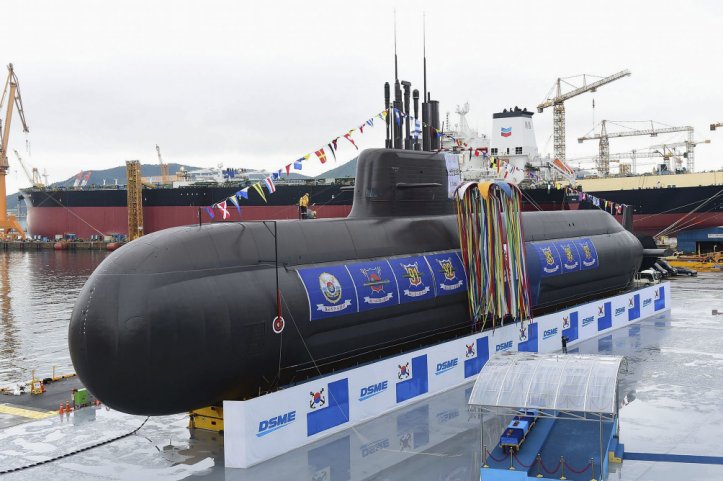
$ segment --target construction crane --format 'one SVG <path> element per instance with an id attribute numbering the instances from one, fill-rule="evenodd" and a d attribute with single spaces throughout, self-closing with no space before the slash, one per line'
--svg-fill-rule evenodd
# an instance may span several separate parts
<path id="1" fill-rule="evenodd" d="M 23 132 L 28 133 L 29 129 L 25 119 L 21 95 L 20 94 L 18 79 L 11 64 L 8 65 L 8 74 L 3 92 L 0 98 L 0 110 L 3 104 L 7 99 L 7 108 L 3 126 L 0 121 L 0 128 L 2 135 L 0 142 L 0 229 L 2 232 L 1 236 L 7 236 L 10 231 L 14 230 L 24 239 L 26 236 L 24 231 L 15 217 L 7 214 L 6 189 L 6 177 L 9 164 L 7 152 L 10 129 L 14 107 L 16 107 L 23 127 Z"/>
<path id="2" fill-rule="evenodd" d="M 587 78 L 591 76 L 584 74 L 580 76 L 562 78 L 558 78 L 555 84 L 552 88 L 551 93 L 554 89 L 554 98 L 548 94 L 548 98 L 537 106 L 538 113 L 542 113 L 545 108 L 553 107 L 553 129 L 554 157 L 564 162 L 566 154 L 565 125 L 565 111 L 564 102 L 574 97 L 582 94 L 586 92 L 595 92 L 597 88 L 632 74 L 628 69 L 600 79 L 591 83 L 587 83 Z M 582 77 L 582 86 L 577 86 L 568 81 L 578 77 Z M 563 84 L 572 87 L 571 91 L 563 93 Z"/>
<path id="3" fill-rule="evenodd" d="M 602 120 L 600 133 L 585 136 L 578 138 L 578 142 L 582 143 L 587 140 L 599 139 L 599 155 L 597 159 L 597 168 L 600 174 L 605 175 L 609 174 L 609 164 L 610 160 L 609 145 L 609 139 L 614 138 L 636 136 L 648 136 L 655 137 L 661 134 L 681 132 L 688 132 L 688 137 L 689 149 L 687 159 L 687 167 L 689 172 L 694 172 L 694 143 L 693 139 L 694 129 L 690 126 L 670 126 L 652 121 L 643 121 L 650 124 L 650 128 L 640 129 L 634 129 L 624 125 L 618 121 Z M 617 132 L 607 132 L 607 124 L 611 124 L 630 130 L 625 130 Z M 656 127 L 656 123 L 664 126 L 662 127 Z"/>
<path id="4" fill-rule="evenodd" d="M 41 181 L 41 177 L 37 168 L 33 167 L 32 170 L 32 174 L 28 169 L 17 150 L 13 149 L 18 161 L 22 168 L 26 176 L 31 183 L 34 188 L 43 188 L 44 186 L 43 182 Z"/>
<path id="5" fill-rule="evenodd" d="M 161 184 L 165 184 L 169 182 L 169 166 L 163 162 L 159 145 L 156 144 L 155 148 L 157 152 L 160 167 L 161 171 Z"/>

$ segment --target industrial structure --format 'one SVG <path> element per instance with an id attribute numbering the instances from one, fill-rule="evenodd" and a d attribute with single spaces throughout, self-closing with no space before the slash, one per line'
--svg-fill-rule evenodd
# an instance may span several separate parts
<path id="1" fill-rule="evenodd" d="M 41 179 L 41 176 L 37 168 L 32 167 L 32 171 L 28 170 L 28 169 L 17 150 L 13 149 L 18 161 L 22 168 L 27 178 L 33 187 L 34 188 L 44 188 L 45 186 Z"/>
<path id="2" fill-rule="evenodd" d="M 595 92 L 597 88 L 624 77 L 632 75 L 630 71 L 626 69 L 588 84 L 587 79 L 592 75 L 586 74 L 564 78 L 558 78 L 555 84 L 548 95 L 547 99 L 537 106 L 538 113 L 542 113 L 545 108 L 553 107 L 553 128 L 554 158 L 564 162 L 566 149 L 565 142 L 565 109 L 564 102 L 585 92 Z M 577 86 L 571 83 L 570 79 L 582 77 L 582 86 Z M 572 87 L 571 91 L 563 93 L 563 84 Z"/>
<path id="3" fill-rule="evenodd" d="M 693 140 L 694 130 L 692 126 L 670 126 L 653 121 L 643 121 L 649 123 L 651 127 L 642 129 L 632 128 L 619 121 L 602 120 L 600 124 L 600 132 L 578 138 L 578 142 L 582 143 L 587 140 L 599 139 L 599 154 L 597 158 L 597 166 L 598 172 L 602 175 L 609 175 L 609 169 L 610 158 L 609 147 L 609 139 L 613 138 L 650 135 L 648 136 L 655 137 L 661 134 L 683 132 L 687 132 L 688 138 L 686 145 L 687 171 L 694 172 L 694 148 L 697 143 Z M 612 124 L 627 130 L 615 132 L 607 132 L 607 124 Z M 663 125 L 659 128 L 657 125 Z"/>
<path id="4" fill-rule="evenodd" d="M 140 161 L 136 160 L 126 161 L 127 179 L 127 197 L 128 219 L 128 239 L 131 240 L 137 239 L 143 235 L 143 217 L 142 194 L 142 187 L 141 168 Z"/>
<path id="5" fill-rule="evenodd" d="M 155 148 L 157 152 L 161 173 L 161 183 L 166 184 L 170 182 L 169 169 L 169 165 L 163 162 L 159 145 L 156 144 Z"/>
<path id="6" fill-rule="evenodd" d="M 5 237 L 9 232 L 13 230 L 24 239 L 26 236 L 24 231 L 16 217 L 7 213 L 6 190 L 6 184 L 5 179 L 9 165 L 7 153 L 8 143 L 11 124 L 14 107 L 16 107 L 23 127 L 23 132 L 30 132 L 25 118 L 22 101 L 18 83 L 18 78 L 14 72 L 13 65 L 9 63 L 8 68 L 8 74 L 0 101 L 0 110 L 3 104 L 7 99 L 7 107 L 4 122 L 4 126 L 0 124 L 0 128 L 2 135 L 0 142 L 0 229 L 2 232 L 0 236 Z"/>

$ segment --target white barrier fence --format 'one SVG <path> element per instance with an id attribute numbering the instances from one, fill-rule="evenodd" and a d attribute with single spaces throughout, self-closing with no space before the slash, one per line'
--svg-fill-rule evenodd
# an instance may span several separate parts
<path id="1" fill-rule="evenodd" d="M 670 309 L 670 283 L 663 283 L 540 317 L 522 329 L 518 323 L 454 340 L 327 376 L 247 401 L 224 401 L 225 466 L 229 467 L 246 468 L 406 405 L 472 380 L 492 354 L 510 350 L 537 352 L 559 351 L 563 334 L 569 339 L 568 345 L 571 349 L 575 344 Z"/>

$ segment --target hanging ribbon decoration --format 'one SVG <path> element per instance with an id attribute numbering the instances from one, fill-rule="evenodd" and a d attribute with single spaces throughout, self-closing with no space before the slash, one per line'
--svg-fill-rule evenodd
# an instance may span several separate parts
<path id="1" fill-rule="evenodd" d="M 520 214 L 521 208 L 521 192 L 516 185 L 501 181 L 478 183 L 470 182 L 460 185 L 455 194 L 461 250 L 468 280 L 469 313 L 473 324 L 481 330 L 491 321 L 493 328 L 501 324 L 505 316 L 523 322 L 532 320 L 532 310 L 528 291 L 525 248 Z"/>

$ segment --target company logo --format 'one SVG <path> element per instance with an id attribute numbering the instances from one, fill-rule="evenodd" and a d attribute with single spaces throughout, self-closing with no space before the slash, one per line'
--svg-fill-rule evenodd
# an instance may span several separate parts
<path id="1" fill-rule="evenodd" d="M 512 340 L 499 344 L 497 344 L 496 347 L 495 351 L 498 352 L 510 350 L 512 348 L 513 342 Z"/>
<path id="2" fill-rule="evenodd" d="M 390 280 L 382 278 L 382 270 L 380 266 L 377 266 L 372 268 L 360 269 L 360 272 L 365 276 L 366 280 L 362 285 L 371 289 L 371 296 L 364 296 L 364 302 L 370 304 L 379 304 L 387 302 L 393 297 L 393 293 L 385 293 L 384 286 L 390 282 Z"/>
<path id="3" fill-rule="evenodd" d="M 506 127 L 501 127 L 501 136 L 507 138 L 505 137 L 510 137 L 512 133 L 512 128 L 510 127 L 504 128 Z"/>
<path id="4" fill-rule="evenodd" d="M 633 298 L 629 298 L 629 302 L 628 307 L 634 307 L 634 300 Z"/>
<path id="5" fill-rule="evenodd" d="M 583 251 L 584 258 L 582 262 L 587 267 L 593 266 L 595 263 L 590 246 L 587 242 L 581 242 L 580 245 Z"/>
<path id="6" fill-rule="evenodd" d="M 327 467 L 313 474 L 311 480 L 314 481 L 327 481 L 330 477 L 330 469 L 331 468 Z"/>
<path id="7" fill-rule="evenodd" d="M 323 272 L 319 277 L 320 288 L 326 300 L 333 304 L 337 303 L 342 298 L 342 288 L 339 282 L 335 276 L 329 273 Z"/>
<path id="8" fill-rule="evenodd" d="M 469 345 L 465 344 L 466 347 L 465 356 L 467 358 L 475 356 L 475 354 L 474 343 Z"/>
<path id="9" fill-rule="evenodd" d="M 405 270 L 403 277 L 409 279 L 410 289 L 406 289 L 403 291 L 405 296 L 412 297 L 419 297 L 427 294 L 430 290 L 430 286 L 427 286 L 422 289 L 417 289 L 423 287 L 422 274 L 419 269 L 418 262 L 415 262 L 410 264 L 400 264 Z M 410 290 L 413 288 L 419 290 Z"/>
<path id="10" fill-rule="evenodd" d="M 625 312 L 626 308 L 624 307 L 620 307 L 615 309 L 615 315 L 616 317 L 623 314 Z"/>
<path id="11" fill-rule="evenodd" d="M 604 306 L 598 306 L 598 316 L 603 316 L 604 314 Z"/>
<path id="12" fill-rule="evenodd" d="M 659 291 L 657 288 L 654 292 L 654 296 L 656 300 L 659 299 L 660 295 Z"/>
<path id="13" fill-rule="evenodd" d="M 643 300 L 643 307 L 645 307 L 651 304 L 652 302 L 652 298 L 647 298 Z"/>
<path id="14" fill-rule="evenodd" d="M 563 329 L 570 327 L 569 316 L 563 316 Z"/>
<path id="15" fill-rule="evenodd" d="M 368 399 L 381 393 L 387 390 L 388 386 L 388 381 L 385 381 L 367 386 L 361 388 L 360 393 L 359 401 L 363 401 Z"/>
<path id="16" fill-rule="evenodd" d="M 262 437 L 272 432 L 287 426 L 296 420 L 296 411 L 290 411 L 290 412 L 263 420 L 259 424 L 258 431 L 256 434 L 257 437 Z"/>
<path id="17" fill-rule="evenodd" d="M 458 365 L 458 357 L 453 359 L 449 360 L 437 364 L 435 374 L 436 375 L 442 374 L 452 369 Z"/>
<path id="18" fill-rule="evenodd" d="M 519 330 L 520 331 L 519 338 L 520 341 L 523 341 L 527 339 L 527 335 L 526 332 L 527 328 L 523 325 L 522 324 Z"/>
<path id="19" fill-rule="evenodd" d="M 402 365 L 398 365 L 398 379 L 406 379 L 410 377 L 411 373 L 409 366 L 409 362 L 405 363 L 407 364 Z"/>
<path id="20" fill-rule="evenodd" d="M 320 391 L 316 392 L 310 392 L 311 400 L 309 401 L 309 405 L 311 409 L 316 409 L 317 407 L 321 407 L 326 404 L 326 400 L 324 394 L 324 387 Z"/>
<path id="21" fill-rule="evenodd" d="M 547 247 L 542 249 L 542 251 L 545 257 L 545 259 L 548 265 L 554 265 L 555 261 L 552 253 L 550 248 L 548 247 Z"/>
<path id="22" fill-rule="evenodd" d="M 547 339 L 551 337 L 556 336 L 558 332 L 558 328 L 553 328 L 551 329 L 545 330 L 543 334 L 543 339 Z"/>
<path id="23" fill-rule="evenodd" d="M 401 435 L 399 439 L 400 443 L 400 450 L 411 449 L 412 449 L 412 434 L 410 433 L 406 433 Z"/>
<path id="24" fill-rule="evenodd" d="M 459 409 L 452 409 L 450 410 L 444 411 L 437 414 L 436 416 L 438 423 L 442 424 L 447 422 L 459 416 Z"/>
<path id="25" fill-rule="evenodd" d="M 444 279 L 440 286 L 441 289 L 449 291 L 457 289 L 462 286 L 463 282 L 462 280 L 458 280 L 458 282 L 452 284 L 448 284 L 448 282 L 453 282 L 457 278 L 455 269 L 450 257 L 446 259 L 437 259 L 437 263 L 439 264 L 441 273 L 443 274 Z"/>
<path id="26" fill-rule="evenodd" d="M 593 322 L 594 322 L 595 318 L 594 316 L 590 316 L 585 318 L 582 320 L 582 326 L 585 326 Z"/>
<path id="27" fill-rule="evenodd" d="M 376 452 L 390 447 L 390 443 L 388 437 L 383 439 L 378 440 L 362 445 L 360 448 L 362 455 L 362 457 L 366 457 Z"/>

